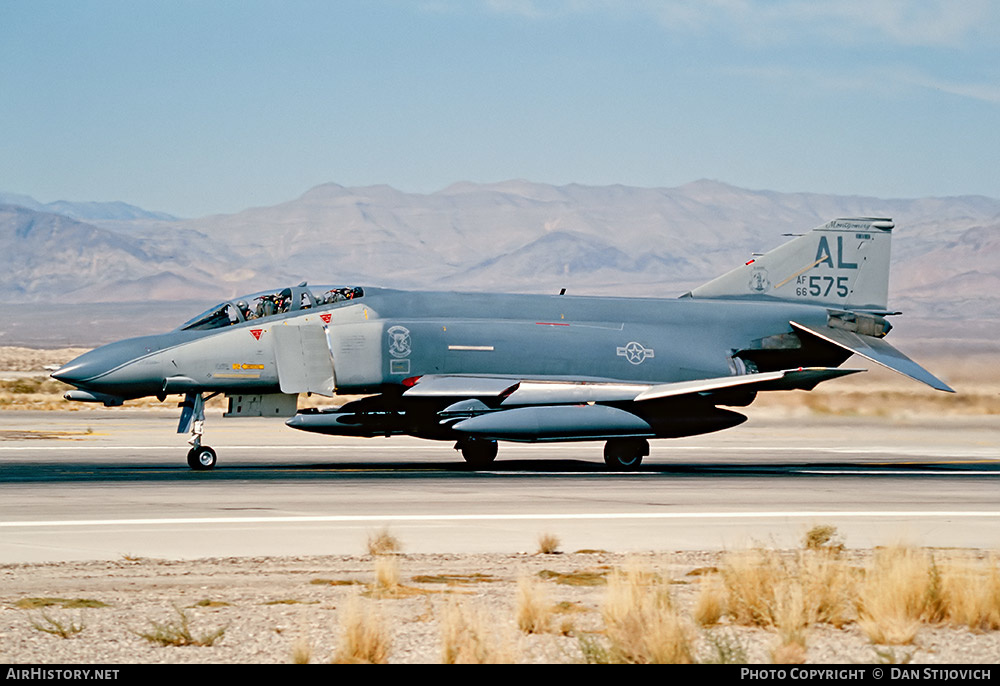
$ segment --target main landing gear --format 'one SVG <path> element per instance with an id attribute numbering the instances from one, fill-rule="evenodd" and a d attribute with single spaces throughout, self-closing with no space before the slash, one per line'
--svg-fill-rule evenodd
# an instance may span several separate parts
<path id="1" fill-rule="evenodd" d="M 604 459 L 609 469 L 620 471 L 632 471 L 638 469 L 641 464 L 643 457 L 649 455 L 649 444 L 647 440 L 642 438 L 615 438 L 607 441 L 604 451 Z M 497 455 L 498 450 L 497 441 L 489 439 L 477 438 L 464 438 L 455 444 L 455 449 L 461 451 L 463 457 L 470 467 L 477 468 L 483 468 L 493 463 Z"/>
<path id="2" fill-rule="evenodd" d="M 190 433 L 191 437 L 188 442 L 192 447 L 187 454 L 187 462 L 190 468 L 197 471 L 205 471 L 215 469 L 217 458 L 216 452 L 210 447 L 201 444 L 205 420 L 204 411 L 204 402 L 218 394 L 213 394 L 204 399 L 200 393 L 187 393 L 183 402 L 178 406 L 182 408 L 180 420 L 177 433 Z"/>
<path id="3" fill-rule="evenodd" d="M 495 440 L 476 438 L 467 438 L 456 443 L 455 449 L 460 450 L 466 462 L 473 467 L 485 467 L 492 463 L 496 458 L 498 451 L 498 446 Z"/>
<path id="4" fill-rule="evenodd" d="M 642 438 L 619 438 L 607 440 L 604 451 L 604 460 L 609 468 L 626 471 L 635 470 L 640 466 L 643 457 L 649 455 L 649 445 L 647 440 Z"/>

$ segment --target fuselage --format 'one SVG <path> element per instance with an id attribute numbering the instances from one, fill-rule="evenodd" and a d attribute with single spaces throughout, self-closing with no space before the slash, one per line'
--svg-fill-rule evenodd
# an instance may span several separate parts
<path id="1" fill-rule="evenodd" d="M 790 320 L 817 327 L 827 325 L 827 308 L 808 304 L 683 298 L 670 299 L 404 291 L 370 288 L 359 299 L 323 304 L 205 329 L 183 329 L 111 343 L 79 357 L 54 375 L 82 389 L 121 398 L 197 392 L 278 393 L 281 386 L 275 348 L 277 327 L 324 327 L 334 364 L 337 394 L 372 393 L 403 384 L 406 379 L 427 374 L 493 375 L 576 380 L 587 379 L 662 383 L 744 373 L 733 353 L 752 348 L 765 338 L 791 333 Z"/>

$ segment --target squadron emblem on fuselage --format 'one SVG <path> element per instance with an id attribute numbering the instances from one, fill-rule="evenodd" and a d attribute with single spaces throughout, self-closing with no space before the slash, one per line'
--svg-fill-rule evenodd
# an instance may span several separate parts
<path id="1" fill-rule="evenodd" d="M 407 357 L 411 352 L 411 342 L 409 330 L 405 327 L 398 325 L 388 328 L 387 333 L 389 344 L 388 352 L 395 358 L 400 358 Z"/>

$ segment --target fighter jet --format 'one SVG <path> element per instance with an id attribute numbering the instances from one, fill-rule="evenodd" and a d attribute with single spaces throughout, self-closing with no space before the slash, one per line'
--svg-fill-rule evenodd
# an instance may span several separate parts
<path id="1" fill-rule="evenodd" d="M 832 220 L 679 297 L 671 299 L 405 291 L 355 286 L 297 286 L 257 293 L 221 303 L 169 332 L 119 341 L 83 354 L 51 375 L 75 387 L 65 398 L 115 405 L 144 396 L 184 395 L 178 433 L 191 433 L 187 464 L 196 471 L 215 468 L 217 452 L 202 443 L 205 400 L 222 393 L 229 398 L 227 417 L 282 416 L 291 428 L 330 435 L 368 437 L 403 435 L 452 442 L 472 468 L 486 467 L 496 458 L 499 442 L 605 441 L 604 460 L 613 470 L 634 470 L 649 453 L 649 440 L 695 435 L 735 427 L 747 418 L 731 408 L 748 406 L 760 391 L 812 390 L 819 383 L 865 370 L 839 367 L 854 354 L 948 393 L 951 388 L 884 341 L 889 330 L 888 283 L 892 219 L 849 218 Z M 356 397 L 334 409 L 295 411 L 301 393 Z"/>

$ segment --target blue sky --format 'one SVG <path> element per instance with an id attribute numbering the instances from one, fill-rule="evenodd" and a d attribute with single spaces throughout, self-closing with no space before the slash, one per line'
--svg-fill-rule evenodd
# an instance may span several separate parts
<path id="1" fill-rule="evenodd" d="M 971 194 L 1000 195 L 1000 4 L 986 0 L 718 0 L 682 1 L 538 0 L 196 1 L 0 0 L 0 191 L 29 194 L 40 200 L 120 200 L 185 217 L 280 203 L 326 181 L 350 186 L 386 183 L 406 191 L 431 192 L 458 181 L 492 182 L 515 178 L 558 184 L 673 186 L 705 177 L 755 189 L 903 197 Z"/>

